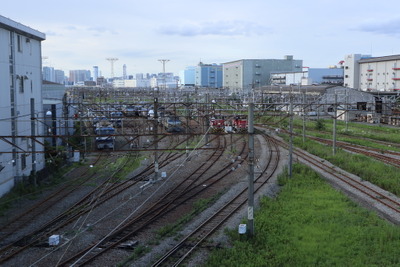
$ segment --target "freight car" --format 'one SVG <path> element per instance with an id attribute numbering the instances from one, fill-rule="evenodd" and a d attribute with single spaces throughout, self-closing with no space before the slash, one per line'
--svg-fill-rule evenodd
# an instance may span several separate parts
<path id="1" fill-rule="evenodd" d="M 115 132 L 115 128 L 111 126 L 102 126 L 95 129 L 95 135 L 96 133 L 95 141 L 95 145 L 97 149 L 114 149 L 115 139 L 115 135 L 114 137 Z"/>

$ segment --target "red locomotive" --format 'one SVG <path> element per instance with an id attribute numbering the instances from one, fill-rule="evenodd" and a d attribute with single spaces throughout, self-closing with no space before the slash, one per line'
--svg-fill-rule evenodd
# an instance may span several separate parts
<path id="1" fill-rule="evenodd" d="M 239 133 L 243 133 L 247 132 L 248 125 L 248 121 L 246 119 L 242 119 L 239 117 L 235 117 L 233 120 L 232 127 L 233 125 L 233 132 Z"/>
<path id="2" fill-rule="evenodd" d="M 225 120 L 223 119 L 211 119 L 210 122 L 210 127 L 211 127 L 210 131 L 213 133 L 221 133 L 225 132 Z"/>

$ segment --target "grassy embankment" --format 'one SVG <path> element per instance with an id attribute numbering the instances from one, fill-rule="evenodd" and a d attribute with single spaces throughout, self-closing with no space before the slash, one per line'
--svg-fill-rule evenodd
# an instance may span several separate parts
<path id="1" fill-rule="evenodd" d="M 373 148 L 380 149 L 384 152 L 386 150 L 400 151 L 400 148 L 390 144 L 383 144 L 379 142 L 387 142 L 395 144 L 400 144 L 400 128 L 388 127 L 384 125 L 370 124 L 366 124 L 354 122 L 349 122 L 347 126 L 345 122 L 341 121 L 337 121 L 337 140 Z M 306 120 L 306 135 L 329 139 L 332 139 L 333 125 L 333 120 L 321 119 L 319 120 Z M 274 125 L 277 127 L 288 129 L 288 118 L 283 119 L 280 117 L 276 117 L 272 119 L 268 117 L 261 118 L 261 122 L 268 122 L 268 125 Z M 302 135 L 303 122 L 301 118 L 295 117 L 293 122 L 294 132 L 299 135 Z"/>
<path id="2" fill-rule="evenodd" d="M 224 249 L 215 249 L 204 266 L 343 266 L 399 266 L 400 262 L 398 255 L 400 251 L 400 229 L 381 219 L 373 213 L 355 204 L 339 192 L 333 189 L 313 171 L 303 165 L 295 164 L 292 180 L 283 175 L 279 178 L 280 184 L 283 185 L 282 190 L 276 199 L 263 198 L 261 202 L 261 209 L 256 213 L 255 222 L 255 235 L 252 239 L 239 235 L 236 230 L 229 231 L 232 246 Z"/>
<path id="3" fill-rule="evenodd" d="M 336 154 L 332 156 L 332 148 L 330 147 L 308 139 L 303 143 L 301 135 L 294 138 L 294 145 L 322 158 L 341 168 L 377 185 L 386 190 L 400 196 L 400 172 L 397 168 L 363 155 L 351 153 L 338 149 Z M 345 136 L 338 137 L 338 140 L 345 139 L 344 141 L 381 149 L 382 152 L 389 149 L 394 150 L 392 146 L 374 143 L 373 140 L 397 143 L 399 139 L 399 129 L 396 128 L 384 127 L 373 125 L 367 125 L 354 123 L 350 123 Z M 316 127 L 317 123 L 315 122 L 307 127 L 307 134 L 313 135 L 324 138 L 332 138 L 332 135 L 326 134 L 332 129 L 331 124 L 324 121 L 322 126 Z M 342 131 L 345 126 L 343 122 L 339 124 L 338 131 Z M 368 140 L 358 138 L 358 137 L 366 136 Z M 351 133 L 352 138 L 348 138 L 349 133 Z M 285 139 L 289 137 L 284 135 Z"/>

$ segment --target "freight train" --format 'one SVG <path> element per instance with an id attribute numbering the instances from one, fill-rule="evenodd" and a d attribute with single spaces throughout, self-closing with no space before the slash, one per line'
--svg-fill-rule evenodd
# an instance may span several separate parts
<path id="1" fill-rule="evenodd" d="M 247 120 L 242 118 L 238 116 L 235 116 L 237 117 L 227 119 L 223 118 L 224 119 L 216 119 L 214 118 L 210 120 L 210 132 L 213 133 L 243 133 L 247 132 L 248 124 Z"/>

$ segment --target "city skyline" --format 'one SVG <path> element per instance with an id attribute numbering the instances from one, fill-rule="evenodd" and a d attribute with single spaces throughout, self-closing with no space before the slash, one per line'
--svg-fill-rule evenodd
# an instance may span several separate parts
<path id="1" fill-rule="evenodd" d="M 195 65 L 201 62 L 219 64 L 240 59 L 281 59 L 286 55 L 293 55 L 295 59 L 302 59 L 305 66 L 316 67 L 326 67 L 336 64 L 348 54 L 357 53 L 381 56 L 400 53 L 399 43 L 400 31 L 397 26 L 400 22 L 400 16 L 394 12 L 397 2 L 390 0 L 380 4 L 370 1 L 325 1 L 305 0 L 300 4 L 285 0 L 274 3 L 257 0 L 242 1 L 238 0 L 209 0 L 188 2 L 150 0 L 145 3 L 125 0 L 107 1 L 76 1 L 60 2 L 55 6 L 53 1 L 44 0 L 34 1 L 21 0 L 18 9 L 13 5 L 6 5 L 2 8 L 1 15 L 40 31 L 46 34 L 46 39 L 42 44 L 43 66 L 50 66 L 67 72 L 76 69 L 92 70 L 93 66 L 98 66 L 103 76 L 110 77 L 111 67 L 106 58 L 114 57 L 119 59 L 114 64 L 115 76 L 123 76 L 123 65 L 127 65 L 127 73 L 160 73 L 164 69 L 158 59 L 170 59 L 165 68 L 176 75 L 186 67 Z"/>

